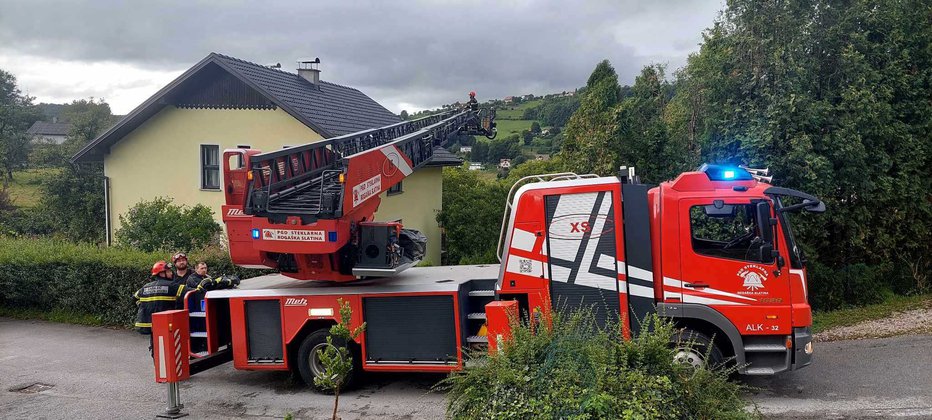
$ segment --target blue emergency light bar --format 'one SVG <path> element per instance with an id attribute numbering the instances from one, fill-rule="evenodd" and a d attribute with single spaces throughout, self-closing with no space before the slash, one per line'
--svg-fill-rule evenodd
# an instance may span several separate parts
<path id="1" fill-rule="evenodd" d="M 754 179 L 751 173 L 741 167 L 729 165 L 707 164 L 703 164 L 699 169 L 699 171 L 705 173 L 711 181 L 737 181 L 752 180 Z"/>

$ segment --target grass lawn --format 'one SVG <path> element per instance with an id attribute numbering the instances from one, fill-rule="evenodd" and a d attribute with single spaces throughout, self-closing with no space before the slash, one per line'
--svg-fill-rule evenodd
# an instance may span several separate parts
<path id="1" fill-rule="evenodd" d="M 53 309 L 49 311 L 45 311 L 36 309 L 10 308 L 11 307 L 0 306 L 0 317 L 6 317 L 18 319 L 36 319 L 54 322 L 94 326 L 99 326 L 104 325 L 97 316 L 60 309 Z"/>
<path id="2" fill-rule="evenodd" d="M 16 206 L 22 208 L 29 208 L 34 207 L 41 201 L 41 192 L 40 188 L 41 180 L 54 175 L 60 170 L 53 168 L 37 168 L 14 172 L 12 183 L 8 186 L 11 198 Z"/>
<path id="3" fill-rule="evenodd" d="M 885 318 L 896 312 L 900 312 L 925 307 L 932 307 L 932 294 L 910 296 L 894 296 L 881 303 L 861 307 L 841 309 L 827 312 L 813 312 L 813 332 L 818 333 L 832 328 L 853 325 L 865 321 Z"/>
<path id="4" fill-rule="evenodd" d="M 516 105 L 506 105 L 496 109 L 496 117 L 502 119 L 521 119 L 525 109 L 537 106 L 541 103 L 541 100 L 532 100 Z M 505 109 L 507 108 L 514 108 L 512 109 Z"/>
<path id="5" fill-rule="evenodd" d="M 535 121 L 531 120 L 509 120 L 497 119 L 496 122 L 497 126 L 498 136 L 507 137 L 513 134 L 520 134 L 524 130 L 530 130 L 531 124 Z"/>

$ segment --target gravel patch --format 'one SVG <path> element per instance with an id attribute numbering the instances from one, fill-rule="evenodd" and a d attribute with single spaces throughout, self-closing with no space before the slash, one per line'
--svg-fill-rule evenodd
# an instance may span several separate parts
<path id="1" fill-rule="evenodd" d="M 852 325 L 833 328 L 815 335 L 814 339 L 821 342 L 865 338 L 882 338 L 894 336 L 932 333 L 932 305 L 927 303 L 923 308 L 894 313 L 888 318 L 867 321 Z"/>

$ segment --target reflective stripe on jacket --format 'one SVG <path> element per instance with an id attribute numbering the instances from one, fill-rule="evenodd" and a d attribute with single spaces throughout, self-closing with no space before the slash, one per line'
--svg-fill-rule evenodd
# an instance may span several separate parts
<path id="1" fill-rule="evenodd" d="M 151 321 L 153 313 L 170 310 L 183 308 L 183 298 L 185 290 L 185 284 L 174 280 L 158 277 L 153 277 L 151 282 L 147 283 L 133 295 L 137 302 L 138 308 L 135 326 L 140 333 L 147 334 L 151 334 Z"/>

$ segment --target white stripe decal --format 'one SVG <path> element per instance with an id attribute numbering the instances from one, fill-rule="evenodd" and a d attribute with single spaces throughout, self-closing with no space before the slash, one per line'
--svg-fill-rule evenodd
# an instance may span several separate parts
<path id="1" fill-rule="evenodd" d="M 398 167 L 405 176 L 409 176 L 413 171 L 409 164 L 408 164 L 400 150 L 396 146 L 392 145 L 388 145 L 380 149 L 383 154 L 397 167 Z"/>
<path id="2" fill-rule="evenodd" d="M 636 267 L 629 265 L 628 264 L 627 269 L 628 276 L 646 281 L 653 282 L 653 272 L 649 271 Z"/>
<path id="3" fill-rule="evenodd" d="M 520 229 L 516 228 L 513 233 L 511 247 L 525 251 L 530 252 L 532 251 L 536 241 L 537 237 L 534 233 L 530 232 Z"/>
<path id="4" fill-rule="evenodd" d="M 702 297 L 683 293 L 683 303 L 697 303 L 713 305 L 726 305 L 745 306 L 748 304 L 744 303 L 734 302 L 716 299 Z"/>
<path id="5" fill-rule="evenodd" d="M 159 378 L 167 378 L 166 370 L 166 366 L 165 357 L 166 357 L 164 337 L 159 335 L 158 340 L 159 366 Z"/>
<path id="6" fill-rule="evenodd" d="M 804 297 L 808 302 L 808 295 L 806 282 L 804 270 L 798 269 L 791 269 L 788 271 L 792 274 L 798 275 L 800 277 L 803 293 L 804 291 Z"/>
<path id="7" fill-rule="evenodd" d="M 711 288 L 704 288 L 699 291 L 710 294 L 746 300 L 756 302 L 757 300 L 753 298 L 748 297 Z M 682 288 L 683 286 L 683 282 L 679 280 L 664 277 L 664 285 L 667 286 Z"/>
<path id="8" fill-rule="evenodd" d="M 618 262 L 617 260 L 617 270 L 618 274 L 626 274 L 626 265 L 624 261 L 619 260 Z"/>
<path id="9" fill-rule="evenodd" d="M 598 261 L 597 266 L 600 268 L 615 271 L 616 265 L 615 259 L 610 256 L 605 254 L 601 254 Z"/>
<path id="10" fill-rule="evenodd" d="M 527 276 L 547 278 L 547 266 L 545 263 L 529 258 L 512 255 L 509 254 L 506 265 L 506 272 Z"/>
<path id="11" fill-rule="evenodd" d="M 653 289 L 643 286 L 632 284 L 628 284 L 628 288 L 631 295 L 648 298 L 654 298 L 654 293 Z"/>

